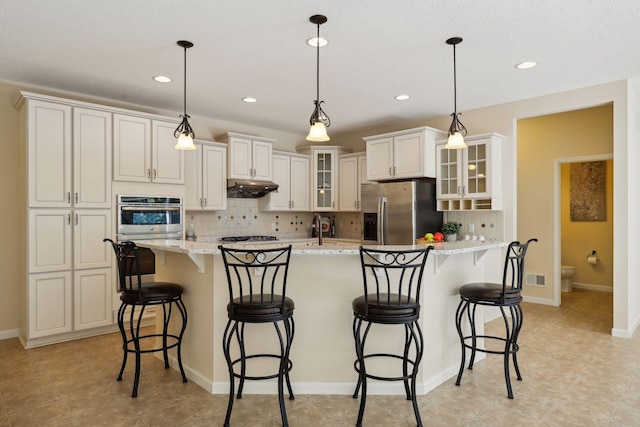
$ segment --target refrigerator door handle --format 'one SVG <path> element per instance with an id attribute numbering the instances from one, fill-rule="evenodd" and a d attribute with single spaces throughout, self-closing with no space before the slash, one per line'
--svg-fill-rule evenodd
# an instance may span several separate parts
<path id="1" fill-rule="evenodd" d="M 378 222 L 377 220 L 378 228 L 377 232 L 378 234 L 378 241 L 381 246 L 385 244 L 384 238 L 385 222 L 387 197 L 380 197 L 378 204 Z"/>

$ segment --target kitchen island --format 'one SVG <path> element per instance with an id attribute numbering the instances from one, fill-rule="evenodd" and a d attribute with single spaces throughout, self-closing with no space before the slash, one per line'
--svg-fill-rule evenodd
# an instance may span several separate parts
<path id="1" fill-rule="evenodd" d="M 352 330 L 353 314 L 350 302 L 363 293 L 362 274 L 358 249 L 359 242 L 327 239 L 322 247 L 310 239 L 240 245 L 245 248 L 293 245 L 286 294 L 295 301 L 295 335 L 290 356 L 294 367 L 290 374 L 295 394 L 352 394 L 358 377 L 353 367 L 355 354 Z M 183 342 L 183 362 L 188 378 L 212 393 L 229 393 L 228 371 L 222 350 L 222 337 L 227 321 L 226 306 L 229 298 L 224 267 L 217 242 L 156 240 L 137 243 L 153 250 L 157 256 L 157 279 L 181 283 L 185 289 L 183 300 L 187 307 L 189 319 Z M 470 281 L 501 281 L 504 242 L 463 241 L 448 243 L 436 243 L 428 258 L 423 279 L 421 322 L 425 343 L 424 355 L 418 376 L 417 393 L 425 394 L 457 373 L 460 359 L 460 346 L 454 319 L 459 300 L 458 287 Z M 247 351 L 275 352 L 275 333 L 272 324 L 248 326 L 246 333 Z M 367 342 L 368 351 L 392 347 L 394 341 L 400 349 L 404 338 L 395 328 L 384 325 L 375 325 Z M 369 394 L 404 394 L 401 382 L 394 383 L 370 381 Z M 246 393 L 276 393 L 276 386 L 265 381 L 251 382 L 245 384 Z M 390 366 L 367 366 L 383 375 Z M 384 246 L 383 249 L 408 249 L 416 246 Z M 273 371 L 275 366 L 265 366 L 266 371 Z"/>

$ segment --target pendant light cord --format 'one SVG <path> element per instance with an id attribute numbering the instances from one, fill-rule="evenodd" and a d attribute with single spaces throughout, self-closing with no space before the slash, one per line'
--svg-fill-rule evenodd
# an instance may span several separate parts
<path id="1" fill-rule="evenodd" d="M 317 37 L 316 41 L 317 61 L 317 94 L 316 99 L 318 103 L 319 101 L 319 61 L 320 53 L 319 55 L 320 47 L 320 35 L 319 37 L 320 31 L 320 23 L 318 23 L 317 26 Z"/>
<path id="2" fill-rule="evenodd" d="M 456 80 L 457 82 L 456 61 L 456 46 L 454 43 L 453 48 L 453 55 L 454 75 L 454 114 L 458 113 L 457 112 L 457 87 Z"/>
<path id="3" fill-rule="evenodd" d="M 186 79 L 187 81 L 187 67 L 186 63 L 187 59 L 186 60 L 187 52 L 187 47 L 185 44 L 184 49 L 184 88 L 183 92 L 184 100 L 184 116 L 187 117 L 187 110 L 186 106 L 187 98 L 186 94 L 187 84 Z M 455 45 L 454 47 L 454 53 L 455 51 Z"/>

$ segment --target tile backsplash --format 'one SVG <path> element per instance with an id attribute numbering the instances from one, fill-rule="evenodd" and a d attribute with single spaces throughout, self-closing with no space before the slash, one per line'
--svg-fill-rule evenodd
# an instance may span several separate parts
<path id="1" fill-rule="evenodd" d="M 311 228 L 314 214 L 310 212 L 277 212 L 259 211 L 259 199 L 227 199 L 227 210 L 211 212 L 187 211 L 185 217 L 185 231 L 189 230 L 192 223 L 197 236 L 207 236 L 274 235 L 280 238 L 304 238 L 311 237 Z M 445 212 L 445 220 L 452 220 L 462 223 L 461 236 L 472 233 L 468 230 L 471 223 L 476 236 L 482 235 L 491 240 L 499 240 L 503 238 L 503 215 L 501 211 L 468 211 L 464 212 Z M 361 239 L 361 214 L 357 212 L 326 212 L 321 215 L 330 219 L 334 219 L 336 224 L 336 238 Z"/>
<path id="2" fill-rule="evenodd" d="M 456 221 L 462 224 L 459 237 L 465 236 L 466 234 L 479 236 L 483 236 L 489 240 L 502 240 L 504 237 L 503 211 L 449 211 L 444 214 L 444 221 Z"/>

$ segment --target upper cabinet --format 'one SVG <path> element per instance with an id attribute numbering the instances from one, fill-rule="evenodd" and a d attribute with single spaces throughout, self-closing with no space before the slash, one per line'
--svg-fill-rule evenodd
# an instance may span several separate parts
<path id="1" fill-rule="evenodd" d="M 309 156 L 304 155 L 280 152 L 273 152 L 273 182 L 278 184 L 278 189 L 269 193 L 260 199 L 260 210 L 267 211 L 308 211 L 310 204 L 309 187 L 310 163 Z"/>
<path id="2" fill-rule="evenodd" d="M 435 141 L 446 136 L 445 132 L 428 127 L 422 127 L 402 131 L 367 137 L 363 138 L 366 142 L 367 170 L 367 180 L 374 181 L 428 177 L 435 177 Z"/>
<path id="3" fill-rule="evenodd" d="M 196 150 L 185 151 L 185 189 L 184 204 L 185 210 L 225 210 L 227 206 L 226 188 L 227 168 L 227 146 L 223 144 L 195 140 Z"/>
<path id="4" fill-rule="evenodd" d="M 112 176 L 111 172 L 112 142 L 112 114 L 108 112 L 91 110 L 92 109 L 73 107 L 73 184 L 74 206 L 78 208 L 111 208 L 111 186 Z"/>
<path id="5" fill-rule="evenodd" d="M 339 202 L 338 206 L 340 211 L 360 211 L 361 207 L 360 202 L 360 185 L 367 181 L 367 159 L 365 153 L 354 153 L 340 156 L 339 161 Z"/>
<path id="6" fill-rule="evenodd" d="M 232 133 L 228 133 L 225 138 L 228 145 L 228 177 L 231 179 L 241 179 L 263 181 L 273 181 L 272 154 L 273 140 L 251 136 Z"/>
<path id="7" fill-rule="evenodd" d="M 337 205 L 338 161 L 338 157 L 343 154 L 349 153 L 351 150 L 336 146 L 310 146 L 297 149 L 301 153 L 311 155 L 311 183 L 312 203 L 311 210 L 316 211 L 335 211 L 338 209 Z"/>
<path id="8" fill-rule="evenodd" d="M 107 112 L 30 99 L 26 99 L 27 106 L 22 111 L 27 114 L 26 137 L 28 141 L 28 193 L 29 207 L 77 207 L 100 208 L 110 207 L 111 199 L 111 114 Z"/>
<path id="9" fill-rule="evenodd" d="M 502 189 L 501 174 L 502 141 L 504 137 L 496 133 L 491 133 L 464 137 L 467 148 L 456 150 L 444 149 L 445 141 L 438 141 L 436 148 L 437 168 L 437 188 L 438 210 L 446 211 L 455 210 L 502 210 L 502 204 L 501 187 Z"/>
<path id="10" fill-rule="evenodd" d="M 184 184 L 184 151 L 174 149 L 176 141 L 174 133 L 176 127 L 175 123 L 121 114 L 114 114 L 113 137 L 113 179 L 118 181 L 151 182 L 175 184 Z"/>

